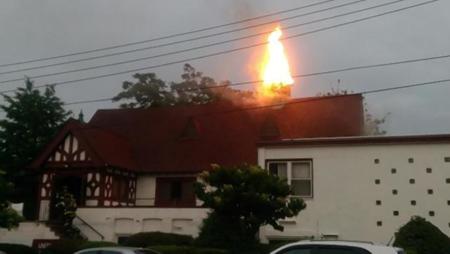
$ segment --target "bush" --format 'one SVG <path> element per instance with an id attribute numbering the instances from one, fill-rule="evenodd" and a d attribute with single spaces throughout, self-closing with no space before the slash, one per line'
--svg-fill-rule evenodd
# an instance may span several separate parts
<path id="1" fill-rule="evenodd" d="M 9 244 L 1 243 L 0 246 L 0 251 L 2 251 L 8 254 L 37 254 L 38 252 L 34 249 L 28 246 L 19 244 Z"/>
<path id="2" fill-rule="evenodd" d="M 185 246 L 165 245 L 162 245 L 158 246 L 152 246 L 148 247 L 148 248 L 159 252 L 163 254 L 225 254 L 229 253 L 226 250 L 209 248 L 201 248 L 189 246 Z"/>
<path id="3" fill-rule="evenodd" d="M 203 221 L 200 232 L 199 237 L 195 240 L 196 245 L 200 246 L 217 248 L 233 250 L 240 251 L 247 250 L 251 250 L 258 246 L 258 243 L 253 235 L 249 235 L 243 231 L 239 222 L 232 222 L 227 218 L 221 216 L 214 212 L 212 212 Z"/>
<path id="4" fill-rule="evenodd" d="M 132 235 L 124 242 L 125 246 L 137 247 L 141 247 L 161 245 L 176 245 L 187 246 L 192 245 L 193 239 L 191 236 L 185 235 L 157 232 L 143 232 Z"/>
<path id="5" fill-rule="evenodd" d="M 420 217 L 413 217 L 409 222 L 400 228 L 396 235 L 396 239 L 393 246 L 401 247 L 408 251 L 407 253 L 422 254 L 430 254 L 434 253 L 438 254 L 450 254 L 450 240 L 448 236 L 442 232 L 435 226 L 431 223 Z"/>
<path id="6" fill-rule="evenodd" d="M 80 245 L 78 249 L 76 250 L 81 250 L 91 248 L 106 247 L 117 246 L 117 244 L 113 242 L 101 241 L 89 241 Z"/>
<path id="7" fill-rule="evenodd" d="M 63 239 L 57 241 L 53 243 L 42 251 L 42 254 L 72 254 L 78 250 L 79 250 L 80 246 L 81 246 L 87 242 L 85 240 L 75 239 Z"/>

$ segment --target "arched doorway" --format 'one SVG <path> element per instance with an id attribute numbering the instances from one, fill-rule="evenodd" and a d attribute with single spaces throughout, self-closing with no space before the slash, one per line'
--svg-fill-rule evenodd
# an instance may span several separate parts
<path id="1" fill-rule="evenodd" d="M 85 202 L 85 182 L 83 176 L 73 175 L 55 175 L 53 182 L 52 195 L 50 205 L 50 217 L 49 219 L 54 221 L 61 219 L 61 213 L 60 209 L 56 207 L 56 198 L 57 194 L 62 192 L 65 187 L 68 192 L 72 194 L 76 200 L 77 206 L 84 206 Z"/>

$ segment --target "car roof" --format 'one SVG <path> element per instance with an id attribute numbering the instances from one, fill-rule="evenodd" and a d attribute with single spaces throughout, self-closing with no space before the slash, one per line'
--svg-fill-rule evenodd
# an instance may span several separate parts
<path id="1" fill-rule="evenodd" d="M 146 248 L 127 247 L 119 246 L 113 246 L 111 247 L 101 247 L 91 248 L 80 250 L 77 252 L 75 253 L 81 253 L 85 251 L 90 251 L 107 250 L 113 251 L 128 250 L 132 251 L 137 250 L 150 250 L 154 252 L 156 252 L 156 251 Z"/>
<path id="2" fill-rule="evenodd" d="M 378 253 L 396 253 L 396 248 L 378 244 L 376 244 L 369 242 L 346 241 L 320 241 L 302 240 L 302 241 L 291 243 L 283 246 L 279 248 L 272 252 L 273 253 L 283 249 L 295 246 L 310 245 L 317 245 L 336 246 L 355 247 L 362 248 L 371 252 Z"/>

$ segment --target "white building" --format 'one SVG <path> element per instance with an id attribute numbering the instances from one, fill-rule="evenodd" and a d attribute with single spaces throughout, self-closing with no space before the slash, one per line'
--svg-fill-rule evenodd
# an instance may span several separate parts
<path id="1" fill-rule="evenodd" d="M 450 236 L 450 135 L 431 135 L 426 136 L 372 137 L 320 138 L 289 140 L 261 143 L 258 152 L 258 163 L 272 172 L 288 179 L 296 193 L 305 199 L 308 207 L 295 218 L 283 221 L 285 228 L 283 233 L 267 227 L 261 230 L 261 237 L 265 240 L 307 237 L 370 241 L 388 243 L 400 226 L 408 222 L 411 217 L 417 215 L 425 218 L 437 226 L 446 234 Z"/>

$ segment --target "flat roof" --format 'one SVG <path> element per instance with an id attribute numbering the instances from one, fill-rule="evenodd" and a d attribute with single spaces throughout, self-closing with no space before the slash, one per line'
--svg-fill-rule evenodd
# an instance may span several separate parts
<path id="1" fill-rule="evenodd" d="M 266 141 L 258 142 L 258 147 L 285 146 L 298 146 L 319 145 L 323 146 L 330 145 L 346 145 L 387 144 L 407 144 L 446 143 L 450 143 L 450 134 L 434 134 L 432 135 L 414 135 L 392 136 L 361 136 L 339 137 L 306 138 L 292 139 L 286 139 L 270 141 Z"/>

